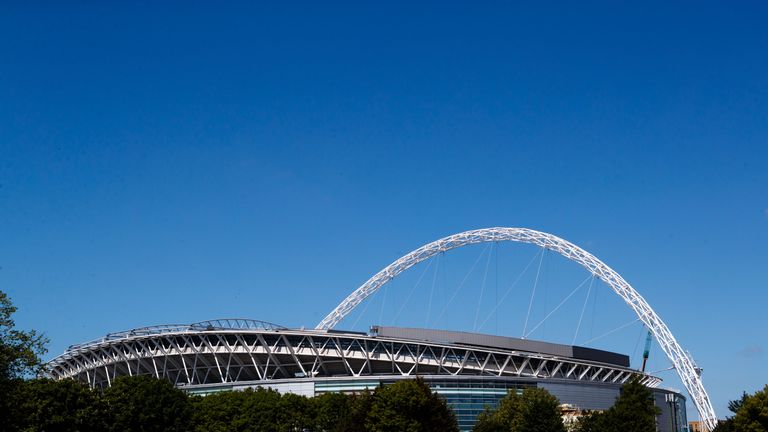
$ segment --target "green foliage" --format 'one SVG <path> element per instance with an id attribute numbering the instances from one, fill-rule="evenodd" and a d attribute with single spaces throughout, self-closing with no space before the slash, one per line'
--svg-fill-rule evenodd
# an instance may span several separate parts
<path id="1" fill-rule="evenodd" d="M 325 393 L 315 397 L 312 401 L 314 406 L 315 424 L 316 430 L 331 431 L 337 431 L 339 426 L 343 423 L 349 412 L 351 398 L 345 394 L 337 393 Z"/>
<path id="2" fill-rule="evenodd" d="M 279 432 L 303 431 L 312 429 L 314 422 L 314 418 L 313 405 L 307 397 L 297 395 L 290 393 L 285 393 L 280 399 L 278 405 L 278 411 L 277 422 Z"/>
<path id="3" fill-rule="evenodd" d="M 204 397 L 200 396 L 195 396 L 190 399 L 193 412 L 193 422 L 195 425 L 195 431 L 204 432 L 214 432 L 243 431 L 248 430 L 243 426 L 247 425 L 247 420 L 243 416 L 245 401 L 253 391 L 249 389 L 241 392 L 228 391 L 211 394 Z"/>
<path id="4" fill-rule="evenodd" d="M 585 416 L 580 421 L 577 429 L 581 432 L 644 432 L 656 430 L 656 416 L 660 415 L 660 410 L 655 406 L 652 391 L 634 379 L 623 386 L 619 397 L 610 409 L 602 413 L 595 412 Z"/>
<path id="5" fill-rule="evenodd" d="M 733 416 L 725 418 L 727 419 L 719 422 L 713 431 L 714 432 L 735 432 L 734 420 Z M 743 392 L 741 399 L 729 401 L 728 406 L 729 410 L 735 415 L 738 411 L 740 407 L 744 404 L 749 396 L 748 396 L 746 392 Z"/>
<path id="6" fill-rule="evenodd" d="M 41 370 L 41 364 L 40 358 L 46 351 L 45 346 L 47 339 L 33 330 L 27 331 L 17 330 L 12 316 L 17 310 L 5 292 L 0 291 L 0 396 L 0 425 L 11 424 L 11 418 L 17 410 L 12 398 L 6 396 L 13 394 L 23 378 L 35 374 Z"/>
<path id="7" fill-rule="evenodd" d="M 728 406 L 729 410 L 733 413 L 736 414 L 738 411 L 744 404 L 749 397 L 745 391 L 744 393 L 743 391 L 741 399 L 729 401 Z"/>
<path id="8" fill-rule="evenodd" d="M 243 408 L 239 415 L 239 420 L 234 425 L 244 431 L 265 431 L 274 432 L 278 431 L 279 414 L 278 410 L 281 397 L 280 393 L 270 389 L 258 388 L 254 390 L 250 389 L 246 391 Z M 282 413 L 282 415 L 289 415 L 289 413 Z"/>
<path id="9" fill-rule="evenodd" d="M 204 396 L 189 396 L 166 381 L 147 376 L 117 378 L 102 394 L 72 380 L 55 381 L 47 379 L 18 381 L 6 399 L 13 402 L 11 414 L 0 426 L 0 431 L 51 432 L 85 431 L 110 432 L 194 431 L 199 432 L 342 432 L 377 431 L 458 431 L 452 412 L 441 398 L 433 393 L 423 381 L 405 381 L 391 386 L 378 388 L 376 392 L 351 395 L 332 393 L 310 398 L 293 394 L 281 394 L 273 390 L 262 388 L 220 392 Z"/>
<path id="10" fill-rule="evenodd" d="M 487 410 L 479 416 L 474 431 L 492 432 L 501 431 L 530 432 L 565 432 L 559 407 L 559 401 L 545 389 L 535 388 L 527 388 L 520 395 L 515 391 L 510 391 L 499 403 L 498 407 L 494 410 Z"/>
<path id="11" fill-rule="evenodd" d="M 103 400 L 106 407 L 111 431 L 132 432 L 174 431 L 183 432 L 191 429 L 191 407 L 187 395 L 182 391 L 176 388 L 168 381 L 146 376 L 118 377 L 103 394 Z"/>
<path id="12" fill-rule="evenodd" d="M 12 303 L 5 292 L 0 291 L 0 381 L 8 381 L 21 378 L 39 371 L 41 366 L 40 357 L 47 352 L 45 346 L 47 339 L 33 330 L 23 331 L 15 329 L 15 323 L 12 318 L 17 309 Z"/>
<path id="13" fill-rule="evenodd" d="M 371 432 L 399 432 L 458 431 L 455 415 L 440 396 L 432 392 L 428 385 L 422 379 L 418 378 L 414 380 L 403 380 L 391 385 L 377 388 L 373 395 L 371 407 L 365 423 L 366 429 Z"/>
<path id="14" fill-rule="evenodd" d="M 613 406 L 608 410 L 609 418 L 615 426 L 615 430 L 623 432 L 645 432 L 656 429 L 656 418 L 660 413 L 660 409 L 655 406 L 652 391 L 637 380 L 633 379 L 622 387 L 620 395 Z"/>
<path id="15" fill-rule="evenodd" d="M 71 380 L 54 381 L 47 379 L 36 379 L 28 381 L 20 382 L 15 388 L 10 398 L 14 401 L 13 417 L 9 423 L 9 430 L 22 430 L 26 432 L 33 432 L 106 431 L 106 426 L 103 422 L 103 412 L 98 394 L 92 391 L 86 386 Z"/>
<path id="16" fill-rule="evenodd" d="M 363 393 L 350 396 L 349 405 L 349 411 L 347 417 L 343 418 L 337 432 L 357 432 L 363 430 L 368 414 L 371 410 L 373 402 L 373 394 L 367 391 Z"/>
<path id="17" fill-rule="evenodd" d="M 191 402 L 194 410 L 193 421 L 197 432 L 254 431 L 273 432 L 295 430 L 310 429 L 306 420 L 306 398 L 294 395 L 281 396 L 278 392 L 270 389 L 257 388 L 240 391 L 229 391 L 216 393 L 201 397 L 192 397 Z"/>
<path id="18" fill-rule="evenodd" d="M 522 400 L 522 413 L 517 430 L 521 432 L 565 432 L 558 399 L 544 389 L 536 388 L 528 388 L 523 391 Z"/>
<path id="19" fill-rule="evenodd" d="M 731 409 L 736 408 L 736 414 L 732 421 L 736 431 L 743 432 L 761 432 L 768 431 L 768 384 L 761 391 L 757 391 L 754 395 L 742 397 L 741 403 L 733 407 L 729 406 Z"/>
<path id="20" fill-rule="evenodd" d="M 608 420 L 607 416 L 602 413 L 595 411 L 586 413 L 579 419 L 575 429 L 577 432 L 603 432 L 609 430 Z"/>
<path id="21" fill-rule="evenodd" d="M 311 398 L 289 394 L 282 395 L 272 390 L 262 389 L 214 393 L 203 397 L 191 397 L 195 432 L 254 431 L 277 432 L 300 431 L 329 432 L 356 432 L 364 430 L 398 430 L 443 431 L 457 430 L 454 415 L 441 399 L 436 395 L 421 381 L 410 381 L 380 388 L 373 394 L 346 395 L 339 393 L 330 393 Z"/>
<path id="22" fill-rule="evenodd" d="M 314 426 L 316 431 L 337 432 L 352 432 L 360 430 L 359 425 L 363 425 L 371 404 L 372 396 L 367 392 L 359 395 L 347 395 L 340 393 L 328 393 L 322 394 L 311 399 L 314 406 Z"/>
<path id="23" fill-rule="evenodd" d="M 728 418 L 728 419 L 719 422 L 713 430 L 712 432 L 735 432 L 735 429 L 733 424 L 733 420 L 732 418 Z"/>
<path id="24" fill-rule="evenodd" d="M 501 419 L 494 415 L 495 411 L 487 407 L 486 410 L 479 415 L 472 432 L 505 432 L 510 430 L 509 426 L 504 424 Z"/>

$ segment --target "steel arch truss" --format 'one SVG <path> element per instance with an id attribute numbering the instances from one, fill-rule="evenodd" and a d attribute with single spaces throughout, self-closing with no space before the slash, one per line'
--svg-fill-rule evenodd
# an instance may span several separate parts
<path id="1" fill-rule="evenodd" d="M 567 241 L 551 234 L 524 228 L 497 227 L 467 231 L 449 236 L 423 246 L 400 258 L 373 276 L 345 299 L 315 327 L 319 329 L 331 329 L 359 304 L 390 280 L 409 268 L 442 252 L 468 245 L 480 243 L 506 241 L 534 244 L 553 251 L 582 266 L 605 283 L 628 304 L 637 316 L 653 333 L 660 346 L 674 366 L 696 407 L 702 420 L 710 431 L 717 425 L 717 418 L 700 376 L 700 370 L 689 355 L 676 340 L 667 326 L 638 292 L 616 272 L 590 253 Z"/>
<path id="2" fill-rule="evenodd" d="M 167 379 L 179 386 L 189 385 L 237 383 L 306 377 L 367 376 L 461 375 L 570 380 L 599 383 L 622 383 L 637 375 L 644 384 L 655 388 L 661 382 L 660 378 L 617 365 L 511 350 L 497 350 L 411 340 L 309 330 L 216 330 L 207 331 L 159 332 L 153 335 L 127 336 L 119 340 L 110 340 L 71 350 L 49 363 L 49 373 L 54 379 L 73 378 L 94 387 L 107 387 L 119 376 L 149 375 Z"/>

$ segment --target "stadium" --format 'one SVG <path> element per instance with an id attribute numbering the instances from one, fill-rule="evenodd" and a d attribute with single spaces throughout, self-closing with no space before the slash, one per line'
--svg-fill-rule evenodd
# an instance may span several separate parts
<path id="1" fill-rule="evenodd" d="M 557 397 L 566 411 L 605 410 L 613 404 L 623 383 L 635 377 L 651 389 L 661 414 L 657 419 L 657 431 L 687 431 L 686 398 L 680 392 L 660 387 L 662 379 L 640 370 L 631 369 L 628 355 L 591 348 L 500 336 L 446 330 L 373 325 L 368 332 L 336 330 L 335 326 L 353 309 L 386 283 L 408 268 L 438 253 L 475 243 L 505 241 L 528 243 L 556 252 L 580 264 L 611 287 L 630 307 L 653 334 L 683 382 L 703 422 L 711 430 L 717 421 L 700 377 L 700 370 L 647 303 L 621 276 L 583 249 L 553 235 L 523 228 L 490 228 L 464 232 L 427 244 L 392 263 L 352 293 L 313 329 L 289 328 L 262 321 L 243 319 L 221 319 L 185 325 L 160 325 L 109 334 L 100 339 L 72 346 L 49 363 L 49 375 L 55 379 L 72 378 L 94 387 L 106 387 L 119 376 L 149 375 L 166 379 L 190 393 L 201 394 L 259 386 L 312 397 L 327 392 L 358 392 L 417 376 L 421 377 L 455 410 L 461 430 L 470 430 L 478 414 L 487 406 L 494 406 L 507 392 L 532 387 L 544 388 Z"/>

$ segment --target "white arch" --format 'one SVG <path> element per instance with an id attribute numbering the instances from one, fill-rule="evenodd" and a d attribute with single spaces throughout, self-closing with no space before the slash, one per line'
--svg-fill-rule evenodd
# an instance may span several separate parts
<path id="1" fill-rule="evenodd" d="M 524 228 L 497 227 L 467 231 L 449 236 L 423 246 L 400 258 L 379 272 L 352 293 L 317 325 L 315 329 L 331 329 L 366 298 L 396 276 L 414 265 L 439 253 L 467 245 L 488 242 L 508 241 L 533 244 L 556 252 L 568 259 L 578 263 L 604 282 L 629 305 L 639 318 L 653 333 L 660 346 L 674 366 L 693 401 L 703 422 L 710 431 L 717 425 L 717 418 L 700 377 L 700 371 L 688 353 L 684 351 L 660 317 L 655 313 L 642 296 L 629 285 L 620 275 L 597 258 L 574 244 L 551 234 Z"/>

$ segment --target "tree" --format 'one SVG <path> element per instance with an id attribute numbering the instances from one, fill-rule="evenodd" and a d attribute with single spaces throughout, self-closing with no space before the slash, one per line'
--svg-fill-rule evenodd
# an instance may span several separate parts
<path id="1" fill-rule="evenodd" d="M 4 396 L 14 393 L 16 386 L 20 383 L 22 378 L 39 372 L 42 366 L 40 358 L 46 351 L 45 346 L 47 339 L 33 330 L 23 331 L 15 329 L 15 323 L 12 316 L 17 310 L 5 292 L 0 291 L 0 395 L 4 395 L 0 399 L 0 425 L 9 424 L 12 412 L 15 408 L 12 399 Z"/>
<path id="2" fill-rule="evenodd" d="M 298 432 L 311 430 L 314 420 L 313 406 L 307 397 L 298 395 L 291 393 L 286 393 L 281 396 L 278 403 L 278 417 L 276 422 L 279 432 Z"/>
<path id="3" fill-rule="evenodd" d="M 12 316 L 17 310 L 5 292 L 0 291 L 0 381 L 8 381 L 21 378 L 37 372 L 41 369 L 40 357 L 47 352 L 45 346 L 47 339 L 33 330 L 23 331 L 15 329 L 15 323 Z"/>
<path id="4" fill-rule="evenodd" d="M 159 432 L 163 431 L 174 432 L 184 432 L 191 429 L 191 405 L 186 394 L 181 390 L 175 388 L 169 381 L 147 376 L 135 376 L 131 377 L 118 377 L 104 393 L 103 397 L 105 405 L 109 415 L 110 430 L 117 432 Z"/>
<path id="5" fill-rule="evenodd" d="M 726 420 L 719 422 L 713 431 L 714 432 L 735 432 L 736 430 L 734 424 L 734 416 L 726 417 Z M 749 397 L 746 392 L 743 392 L 741 399 L 729 401 L 728 406 L 729 410 L 735 415 L 743 404 L 744 404 Z"/>
<path id="6" fill-rule="evenodd" d="M 608 418 L 604 413 L 597 411 L 591 411 L 581 416 L 575 428 L 576 432 L 602 432 L 609 431 Z"/>
<path id="7" fill-rule="evenodd" d="M 28 432 L 46 432 L 105 431 L 106 427 L 103 421 L 103 414 L 98 394 L 92 391 L 86 386 L 73 380 L 67 380 L 55 381 L 47 379 L 37 379 L 18 383 L 11 396 L 15 406 L 14 413 L 9 425 L 9 430 L 22 430 Z"/>
<path id="8" fill-rule="evenodd" d="M 314 430 L 325 432 L 343 432 L 355 430 L 352 424 L 353 404 L 357 402 L 358 397 L 348 395 L 341 393 L 331 392 L 333 393 L 323 393 L 311 399 L 313 405 L 314 419 Z M 363 410 L 359 424 L 364 424 L 365 414 Z"/>
<path id="9" fill-rule="evenodd" d="M 376 389 L 373 395 L 370 410 L 367 416 L 365 425 L 368 431 L 373 432 L 425 432 L 434 431 L 438 432 L 459 431 L 455 415 L 440 396 L 432 392 L 428 385 L 420 378 L 413 380 L 405 380 L 386 386 L 381 386 Z"/>
<path id="10" fill-rule="evenodd" d="M 315 419 L 314 426 L 316 432 L 359 432 L 365 430 L 366 419 L 373 403 L 373 394 L 366 390 L 363 392 L 354 394 L 332 393 L 325 393 L 313 398 Z"/>
<path id="11" fill-rule="evenodd" d="M 544 389 L 538 388 L 528 388 L 523 391 L 523 414 L 521 419 L 521 423 L 518 429 L 521 432 L 565 432 L 562 416 L 559 406 L 559 402 L 557 398 Z"/>
<path id="12" fill-rule="evenodd" d="M 369 412 L 371 411 L 373 402 L 373 394 L 366 389 L 364 392 L 350 395 L 349 404 L 349 410 L 347 416 L 343 419 L 336 432 L 357 432 L 364 430 L 364 426 Z"/>
<path id="13" fill-rule="evenodd" d="M 757 391 L 754 395 L 743 397 L 741 402 L 737 407 L 736 415 L 733 419 L 733 424 L 736 430 L 740 432 L 763 432 L 768 430 L 768 384 L 761 391 Z"/>
<path id="14" fill-rule="evenodd" d="M 655 406 L 652 392 L 636 379 L 632 379 L 622 387 L 620 394 L 613 406 L 603 413 L 594 412 L 581 418 L 578 427 L 579 432 L 644 432 L 656 430 L 656 418 L 660 413 L 660 409 Z"/>
<path id="15" fill-rule="evenodd" d="M 315 409 L 313 403 L 306 397 L 288 393 L 283 395 L 271 389 L 258 388 L 254 389 L 249 388 L 242 391 L 229 391 L 214 393 L 203 397 L 197 396 L 191 398 L 191 404 L 194 412 L 193 417 L 194 429 L 198 432 L 223 432 L 227 431 L 256 432 L 274 432 L 307 431 L 317 430 L 315 426 Z"/>
<path id="16" fill-rule="evenodd" d="M 241 419 L 242 425 L 248 426 L 243 431 L 254 431 L 277 432 L 280 419 L 279 411 L 281 395 L 277 391 L 270 389 L 258 388 L 254 390 L 250 389 L 246 390 L 247 396 L 244 406 L 244 411 Z"/>
<path id="17" fill-rule="evenodd" d="M 243 416 L 245 401 L 252 390 L 243 391 L 229 391 L 213 393 L 206 396 L 194 396 L 190 398 L 190 402 L 193 412 L 193 422 L 195 426 L 194 430 L 198 432 L 217 432 L 240 431 L 247 430 L 244 423 Z"/>
<path id="18" fill-rule="evenodd" d="M 487 410 L 479 416 L 474 431 L 492 432 L 501 431 L 530 432 L 565 432 L 559 407 L 559 401 L 545 389 L 535 388 L 525 388 L 521 394 L 511 390 L 499 403 L 495 410 Z"/>
<path id="19" fill-rule="evenodd" d="M 336 431 L 338 426 L 342 423 L 343 419 L 348 415 L 349 407 L 349 398 L 346 394 L 333 392 L 331 393 L 324 393 L 311 399 L 313 406 L 314 416 L 314 428 L 318 431 Z"/>
<path id="20" fill-rule="evenodd" d="M 651 390 L 642 384 L 636 379 L 632 379 L 622 387 L 620 395 L 614 404 L 608 411 L 609 423 L 615 426 L 615 431 L 628 432 L 647 432 L 656 428 L 656 418 L 660 413 L 660 409 L 655 404 Z"/>
<path id="21" fill-rule="evenodd" d="M 510 430 L 509 426 L 504 424 L 495 414 L 495 410 L 488 407 L 477 417 L 475 426 L 473 428 L 473 432 L 505 432 Z"/>

